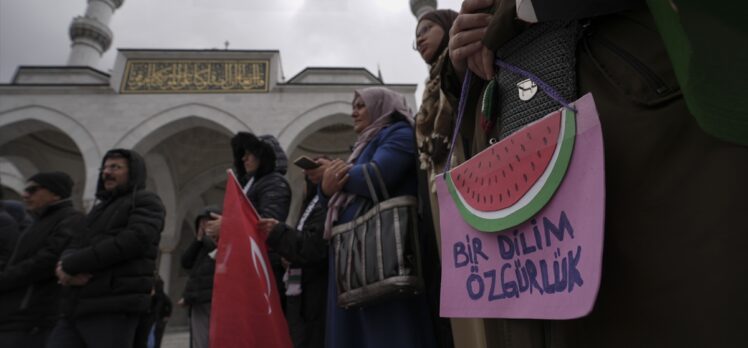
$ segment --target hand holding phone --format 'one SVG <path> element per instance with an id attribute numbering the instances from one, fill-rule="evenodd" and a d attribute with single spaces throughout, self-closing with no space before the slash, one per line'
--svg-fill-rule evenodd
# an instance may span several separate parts
<path id="1" fill-rule="evenodd" d="M 308 170 L 317 168 L 321 165 L 307 156 L 299 156 L 294 162 L 295 165 L 303 169 Z"/>

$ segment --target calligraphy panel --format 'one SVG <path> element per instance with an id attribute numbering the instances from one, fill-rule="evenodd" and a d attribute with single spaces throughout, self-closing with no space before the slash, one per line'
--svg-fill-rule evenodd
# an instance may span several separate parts
<path id="1" fill-rule="evenodd" d="M 268 73 L 269 61 L 265 60 L 128 60 L 121 88 L 121 93 L 230 93 L 269 92 Z"/>

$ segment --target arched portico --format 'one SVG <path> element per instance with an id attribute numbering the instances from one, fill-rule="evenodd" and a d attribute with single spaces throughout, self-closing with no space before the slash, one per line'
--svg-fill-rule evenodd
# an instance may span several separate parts
<path id="1" fill-rule="evenodd" d="M 44 130 L 51 130 L 60 132 L 70 138 L 78 149 L 82 158 L 85 171 L 84 189 L 82 194 L 83 198 L 84 208 L 88 208 L 94 197 L 98 172 L 98 165 L 101 159 L 101 152 L 91 133 L 74 118 L 60 111 L 45 106 L 35 105 L 30 105 L 0 112 L 0 146 L 29 134 Z"/>

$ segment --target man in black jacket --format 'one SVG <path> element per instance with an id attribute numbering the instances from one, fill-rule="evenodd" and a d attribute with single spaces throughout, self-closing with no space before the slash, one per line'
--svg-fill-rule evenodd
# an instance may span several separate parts
<path id="1" fill-rule="evenodd" d="M 115 149 L 107 152 L 103 159 L 96 197 L 98 201 L 86 218 L 86 229 L 76 237 L 63 253 L 56 270 L 59 281 L 65 286 L 62 301 L 63 316 L 58 322 L 50 337 L 49 347 L 132 347 L 139 316 L 148 311 L 150 304 L 150 292 L 154 285 L 155 261 L 157 257 L 160 233 L 164 225 L 165 210 L 160 199 L 155 193 L 145 191 L 146 170 L 143 158 L 133 150 Z M 92 275 L 84 282 L 74 282 L 82 274 Z"/>
<path id="2" fill-rule="evenodd" d="M 57 283 L 54 271 L 55 265 L 62 251 L 70 241 L 73 231 L 79 230 L 83 223 L 84 215 L 73 208 L 70 198 L 73 182 L 67 174 L 60 172 L 43 172 L 32 176 L 28 181 L 23 197 L 26 207 L 34 217 L 33 223 L 20 235 L 7 263 L 0 273 L 0 347 L 22 347 L 27 348 L 44 347 L 46 340 L 58 316 L 60 287 Z"/>

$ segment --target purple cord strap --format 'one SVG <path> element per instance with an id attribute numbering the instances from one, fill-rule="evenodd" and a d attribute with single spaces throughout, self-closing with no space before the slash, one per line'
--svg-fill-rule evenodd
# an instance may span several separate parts
<path id="1" fill-rule="evenodd" d="M 518 75 L 528 78 L 541 88 L 546 94 L 564 107 L 576 112 L 572 105 L 567 101 L 552 87 L 535 75 L 518 67 L 502 61 L 498 57 L 495 61 L 496 65 Z M 450 148 L 445 167 L 444 172 L 450 171 L 451 166 L 451 160 L 456 141 L 457 140 L 463 117 L 468 91 L 468 87 L 472 80 L 473 73 L 468 70 L 463 81 L 458 108 L 458 115 L 455 124 L 455 128 L 452 137 Z"/>
<path id="2" fill-rule="evenodd" d="M 458 136 L 464 113 L 467 96 L 472 79 L 473 74 L 469 69 L 465 75 L 462 86 L 461 91 L 460 98 L 458 106 L 458 112 L 457 119 L 455 123 L 455 127 L 453 133 L 450 147 L 445 166 L 444 172 L 449 172 L 451 165 L 451 161 L 455 145 Z"/>

